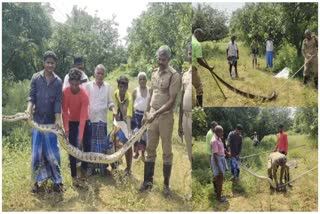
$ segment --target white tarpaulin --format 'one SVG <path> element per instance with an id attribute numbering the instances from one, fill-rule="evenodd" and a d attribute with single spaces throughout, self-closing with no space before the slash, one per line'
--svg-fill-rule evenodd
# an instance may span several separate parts
<path id="1" fill-rule="evenodd" d="M 290 69 L 287 67 L 285 67 L 285 68 L 275 75 L 274 77 L 279 78 L 283 78 L 288 79 L 289 77 Z"/>

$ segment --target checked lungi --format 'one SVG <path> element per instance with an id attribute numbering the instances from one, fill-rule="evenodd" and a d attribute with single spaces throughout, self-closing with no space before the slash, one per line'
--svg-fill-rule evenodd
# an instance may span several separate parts
<path id="1" fill-rule="evenodd" d="M 61 162 L 59 148 L 58 144 L 57 137 L 54 133 L 43 133 L 35 129 L 32 129 L 32 171 L 31 178 L 33 183 L 39 182 L 43 181 L 47 179 L 51 179 L 55 184 L 62 183 L 61 171 L 60 170 Z"/>
<path id="2" fill-rule="evenodd" d="M 232 176 L 235 178 L 239 178 L 240 172 L 240 167 L 238 163 L 239 161 L 240 163 L 240 158 L 232 157 L 230 159 L 230 164 Z"/>
<path id="3" fill-rule="evenodd" d="M 142 126 L 142 121 L 144 114 L 144 112 L 143 111 L 135 110 L 131 125 L 132 130 L 134 135 Z M 147 140 L 147 132 L 145 131 L 140 141 L 135 142 L 134 147 L 134 151 L 137 152 L 140 150 L 141 151 L 145 151 Z"/>
<path id="4" fill-rule="evenodd" d="M 100 121 L 99 122 L 93 123 L 91 123 L 92 132 L 91 139 L 91 152 L 107 154 L 107 123 Z M 91 167 L 95 170 L 95 169 L 99 169 L 102 174 L 105 172 L 107 165 L 105 164 L 96 163 L 91 163 L 90 166 Z"/>

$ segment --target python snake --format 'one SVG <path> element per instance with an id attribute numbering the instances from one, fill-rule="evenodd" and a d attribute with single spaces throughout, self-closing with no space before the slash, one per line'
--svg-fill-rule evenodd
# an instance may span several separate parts
<path id="1" fill-rule="evenodd" d="M 26 121 L 32 127 L 42 132 L 47 133 L 53 133 L 57 135 L 59 140 L 60 145 L 67 151 L 67 153 L 82 161 L 94 163 L 101 163 L 103 164 L 112 163 L 118 160 L 132 147 L 135 142 L 140 140 L 146 130 L 151 125 L 147 121 L 128 141 L 128 142 L 123 145 L 123 147 L 116 152 L 110 155 L 100 153 L 88 152 L 84 152 L 70 144 L 66 135 L 62 128 L 56 128 L 55 124 L 50 124 L 42 125 L 44 124 L 39 124 L 32 120 L 29 114 L 25 113 L 15 113 L 17 114 L 8 116 L 6 115 L 2 115 L 2 120 L 8 122 L 13 122 L 22 120 Z"/>
<path id="2" fill-rule="evenodd" d="M 232 86 L 226 82 L 219 76 L 214 72 L 213 71 L 209 70 L 212 76 L 215 77 L 229 89 L 238 94 L 245 97 L 253 99 L 261 100 L 263 102 L 267 101 L 271 101 L 273 100 L 277 97 L 277 93 L 275 91 L 269 96 L 268 97 L 260 95 L 250 94 L 252 93 L 242 91 Z"/>

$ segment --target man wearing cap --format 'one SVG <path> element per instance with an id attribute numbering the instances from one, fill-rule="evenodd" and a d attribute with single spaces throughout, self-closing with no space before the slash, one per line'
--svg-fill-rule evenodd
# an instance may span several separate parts
<path id="1" fill-rule="evenodd" d="M 84 71 L 84 66 L 83 57 L 81 56 L 75 56 L 74 59 L 74 63 L 73 67 L 79 69 L 82 73 L 81 80 L 81 84 L 87 82 L 88 80 L 88 78 Z M 63 89 L 69 86 L 69 74 L 67 74 L 64 79 L 63 88 Z"/>
<path id="2" fill-rule="evenodd" d="M 144 169 L 144 180 L 139 191 L 144 191 L 151 188 L 153 184 L 153 179 L 156 156 L 157 152 L 156 151 L 160 138 L 161 138 L 163 154 L 163 165 L 164 187 L 164 193 L 166 197 L 171 195 L 171 191 L 169 187 L 169 182 L 171 173 L 173 156 L 172 149 L 172 135 L 174 120 L 173 110 L 174 110 L 177 93 L 179 92 L 181 84 L 181 78 L 179 73 L 173 68 L 169 64 L 171 57 L 171 49 L 166 45 L 159 48 L 156 54 L 159 67 L 152 73 L 150 93 L 150 97 L 144 119 L 151 123 L 148 133 L 149 140 L 146 149 L 147 154 Z"/>
<path id="3" fill-rule="evenodd" d="M 302 53 L 304 57 L 304 63 L 305 61 L 304 68 L 304 75 L 303 73 L 304 78 L 303 83 L 306 84 L 309 78 L 309 70 L 311 66 L 314 74 L 314 82 L 316 89 L 318 86 L 318 41 L 317 36 L 312 34 L 312 33 L 308 28 L 305 32 L 305 39 L 303 40 L 302 49 Z"/>
<path id="4" fill-rule="evenodd" d="M 240 171 L 240 167 L 238 163 L 239 161 L 240 163 L 240 155 L 242 148 L 242 137 L 241 133 L 243 129 L 242 125 L 241 124 L 237 124 L 235 130 L 230 132 L 227 139 L 227 147 L 231 154 L 230 163 L 232 176 L 231 179 L 235 179 L 237 180 L 239 179 Z"/>
<path id="5" fill-rule="evenodd" d="M 26 113 L 33 116 L 34 121 L 39 124 L 54 124 L 58 127 L 62 127 L 61 120 L 62 85 L 62 81 L 55 73 L 57 58 L 56 54 L 51 51 L 44 52 L 43 61 L 43 70 L 32 75 L 30 91 Z M 53 190 L 57 192 L 63 191 L 62 178 L 60 168 L 61 170 L 61 160 L 57 137 L 55 133 L 43 133 L 36 129 L 32 129 L 32 174 L 31 179 L 34 185 L 32 191 L 33 193 L 37 193 L 46 189 L 41 188 L 40 182 L 43 182 L 49 179 L 53 180 Z"/>
<path id="6" fill-rule="evenodd" d="M 201 106 L 202 108 L 203 98 L 203 90 L 202 83 L 200 77 L 199 71 L 200 65 L 205 68 L 206 68 L 211 71 L 213 71 L 214 67 L 209 66 L 207 62 L 203 59 L 202 49 L 201 45 L 199 41 L 202 41 L 204 36 L 204 32 L 202 29 L 198 28 L 194 30 L 192 37 L 192 83 L 195 88 L 196 88 L 197 100 L 197 106 Z"/>

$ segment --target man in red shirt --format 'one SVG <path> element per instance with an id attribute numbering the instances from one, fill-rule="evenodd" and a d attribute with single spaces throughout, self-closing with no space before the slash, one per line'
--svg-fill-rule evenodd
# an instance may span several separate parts
<path id="1" fill-rule="evenodd" d="M 275 153 L 277 151 L 285 155 L 287 155 L 288 151 L 288 140 L 287 135 L 284 131 L 284 127 L 281 123 L 278 127 L 278 139 L 277 144 L 274 150 Z"/>
<path id="2" fill-rule="evenodd" d="M 88 96 L 84 89 L 79 87 L 81 80 L 81 71 L 76 68 L 72 68 L 69 72 L 69 82 L 70 86 L 66 87 L 63 91 L 62 108 L 62 114 L 64 127 L 66 135 L 69 137 L 69 141 L 73 146 L 77 147 L 77 140 L 79 139 L 80 143 L 78 144 L 82 147 L 84 152 L 90 152 L 91 126 L 89 119 L 88 111 L 89 101 Z M 79 180 L 78 182 L 76 163 L 76 158 L 70 155 L 69 156 L 70 162 L 71 174 L 73 181 L 73 186 L 79 186 Z M 88 166 L 88 162 L 82 162 L 81 167 L 83 174 L 85 174 Z"/>

